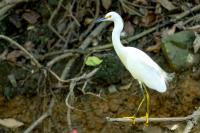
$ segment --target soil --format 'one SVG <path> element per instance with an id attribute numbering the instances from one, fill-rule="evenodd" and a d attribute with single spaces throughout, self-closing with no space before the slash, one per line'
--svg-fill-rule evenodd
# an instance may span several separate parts
<path id="1" fill-rule="evenodd" d="M 139 104 L 142 97 L 139 87 L 137 82 L 133 82 L 133 85 L 127 90 L 121 90 L 112 94 L 105 93 L 100 96 L 106 100 L 103 100 L 97 97 L 90 95 L 80 95 L 75 98 L 74 106 L 76 109 L 71 111 L 71 115 L 72 127 L 77 129 L 81 133 L 120 133 L 124 132 L 129 133 L 135 132 L 139 133 L 148 132 L 172 132 L 169 128 L 173 125 L 179 125 L 175 131 L 177 132 L 182 130 L 186 122 L 178 122 L 154 123 L 150 123 L 147 128 L 142 122 L 141 124 L 137 123 L 134 126 L 130 123 L 123 123 L 107 122 L 105 118 L 108 117 L 120 117 L 129 116 L 133 115 L 136 109 Z M 153 90 L 149 90 L 150 98 L 150 117 L 171 117 L 186 116 L 192 114 L 200 105 L 200 87 L 199 80 L 195 80 L 187 73 L 183 73 L 178 76 L 177 74 L 178 79 L 170 84 L 170 88 L 166 92 L 161 94 Z M 9 130 L 2 127 L 1 126 L 1 130 L 5 132 L 12 132 L 19 133 L 23 131 L 28 126 L 37 119 L 47 110 L 50 98 L 47 96 L 43 97 L 35 96 L 31 97 L 23 96 L 16 96 L 12 99 L 8 101 L 2 95 L 0 98 L 0 118 L 14 118 L 26 124 L 21 128 Z M 69 132 L 67 120 L 67 108 L 64 101 L 65 98 L 57 96 L 57 98 L 54 108 L 53 106 L 52 116 L 44 120 L 37 128 L 33 130 L 33 133 L 50 132 L 62 132 L 64 133 Z M 143 116 L 145 113 L 145 106 L 140 109 L 138 116 Z M 197 133 L 200 128 L 197 125 L 193 131 Z"/>

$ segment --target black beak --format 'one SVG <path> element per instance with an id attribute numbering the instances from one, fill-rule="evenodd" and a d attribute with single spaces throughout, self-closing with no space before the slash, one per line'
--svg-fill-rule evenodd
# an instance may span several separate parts
<path id="1" fill-rule="evenodd" d="M 105 18 L 100 18 L 96 20 L 97 24 L 99 22 L 102 22 L 106 20 Z"/>

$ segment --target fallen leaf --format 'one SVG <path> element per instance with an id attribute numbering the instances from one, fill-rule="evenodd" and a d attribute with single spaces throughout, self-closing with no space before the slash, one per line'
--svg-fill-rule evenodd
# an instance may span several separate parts
<path id="1" fill-rule="evenodd" d="M 134 28 L 130 21 L 126 21 L 125 23 L 124 30 L 128 35 L 129 36 L 130 36 L 134 34 Z"/>
<path id="2" fill-rule="evenodd" d="M 38 13 L 34 11 L 30 11 L 30 12 L 23 13 L 22 18 L 26 20 L 27 22 L 31 24 L 35 24 L 38 20 L 38 19 L 40 16 Z"/>
<path id="3" fill-rule="evenodd" d="M 24 125 L 25 124 L 12 118 L 8 118 L 6 119 L 0 119 L 0 125 L 4 126 L 8 128 L 16 128 L 20 127 Z"/>
<path id="4" fill-rule="evenodd" d="M 16 62 L 18 57 L 19 57 L 24 53 L 22 51 L 18 50 L 13 50 L 12 52 L 8 53 L 6 59 L 12 62 Z"/>
<path id="5" fill-rule="evenodd" d="M 170 35 L 174 34 L 176 30 L 176 25 L 173 25 L 172 28 L 169 29 L 169 28 L 164 29 L 162 32 L 162 37 L 163 39 L 169 36 Z"/>
<path id="6" fill-rule="evenodd" d="M 156 42 L 156 44 L 152 46 L 150 46 L 144 51 L 157 53 L 160 51 L 161 47 L 161 42 L 160 38 L 157 37 L 155 40 Z"/>
<path id="7" fill-rule="evenodd" d="M 196 33 L 195 34 L 196 37 L 193 43 L 194 54 L 195 53 L 197 53 L 200 47 L 200 35 Z"/>
<path id="8" fill-rule="evenodd" d="M 103 7 L 107 10 L 109 9 L 112 3 L 112 0 L 101 0 L 102 2 Z"/>
<path id="9" fill-rule="evenodd" d="M 95 56 L 89 56 L 87 59 L 85 64 L 89 66 L 96 66 L 102 63 L 102 60 Z"/>
<path id="10" fill-rule="evenodd" d="M 31 41 L 27 41 L 26 43 L 25 41 L 24 48 L 28 51 L 32 51 L 34 47 L 34 45 Z"/>
<path id="11" fill-rule="evenodd" d="M 152 12 L 148 12 L 141 20 L 141 25 L 147 27 L 151 26 L 153 23 L 154 25 L 154 23 L 157 19 L 157 15 L 156 14 Z"/>
<path id="12" fill-rule="evenodd" d="M 170 11 L 174 10 L 175 9 L 177 8 L 169 1 L 167 0 L 157 0 L 163 7 Z"/>
<path id="13" fill-rule="evenodd" d="M 147 0 L 136 0 L 136 3 L 142 5 L 148 5 L 148 4 Z"/>

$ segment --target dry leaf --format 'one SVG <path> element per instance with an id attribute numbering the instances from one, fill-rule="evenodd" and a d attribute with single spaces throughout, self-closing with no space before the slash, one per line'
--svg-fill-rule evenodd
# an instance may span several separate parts
<path id="1" fill-rule="evenodd" d="M 112 3 L 112 0 L 101 0 L 102 2 L 103 7 L 107 10 L 109 9 Z"/>
<path id="2" fill-rule="evenodd" d="M 197 53 L 200 47 L 200 35 L 196 33 L 195 34 L 196 37 L 193 43 L 194 53 Z"/>
<path id="3" fill-rule="evenodd" d="M 129 36 L 134 34 L 134 29 L 133 25 L 129 22 L 131 21 L 126 21 L 125 23 L 124 30 L 128 35 Z"/>
<path id="4" fill-rule="evenodd" d="M 151 12 L 147 13 L 141 20 L 141 25 L 147 27 L 151 26 L 157 19 L 157 15 L 155 13 Z"/>
<path id="5" fill-rule="evenodd" d="M 27 41 L 26 43 L 25 41 L 24 48 L 28 51 L 32 51 L 34 47 L 34 45 L 31 41 Z"/>
<path id="6" fill-rule="evenodd" d="M 167 0 L 157 0 L 163 7 L 170 11 L 174 10 L 175 9 L 177 8 L 169 1 Z"/>
<path id="7" fill-rule="evenodd" d="M 148 4 L 147 0 L 136 0 L 136 3 L 142 5 L 148 5 Z"/>
<path id="8" fill-rule="evenodd" d="M 6 119 L 0 119 L 0 125 L 4 126 L 8 128 L 16 128 L 20 127 L 24 125 L 25 124 L 12 118 L 8 118 Z"/>
<path id="9" fill-rule="evenodd" d="M 170 35 L 174 34 L 176 30 L 176 25 L 173 25 L 173 27 L 169 29 L 167 28 L 163 31 L 162 32 L 162 37 L 163 39 Z"/>
<path id="10" fill-rule="evenodd" d="M 157 53 L 160 51 L 161 47 L 161 42 L 160 38 L 156 38 L 156 40 L 155 38 L 156 44 L 152 46 L 150 46 L 144 51 Z"/>
<path id="11" fill-rule="evenodd" d="M 6 59 L 12 62 L 16 62 L 18 57 L 20 57 L 23 53 L 23 52 L 19 50 L 15 50 L 7 54 L 7 58 Z"/>
<path id="12" fill-rule="evenodd" d="M 22 18 L 26 20 L 27 22 L 31 24 L 35 24 L 40 16 L 37 12 L 33 11 L 28 12 L 24 13 L 23 12 Z"/>

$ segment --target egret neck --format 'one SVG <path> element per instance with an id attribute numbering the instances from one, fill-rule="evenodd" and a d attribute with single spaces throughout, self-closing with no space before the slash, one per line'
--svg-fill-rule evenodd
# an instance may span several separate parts
<path id="1" fill-rule="evenodd" d="M 112 32 L 112 40 L 114 48 L 117 54 L 120 58 L 123 63 L 125 62 L 125 57 L 123 55 L 125 54 L 122 54 L 126 51 L 124 50 L 125 48 L 122 44 L 120 40 L 120 33 L 122 32 L 124 24 L 123 25 L 123 20 L 119 17 L 115 19 L 114 22 L 114 28 Z"/>

